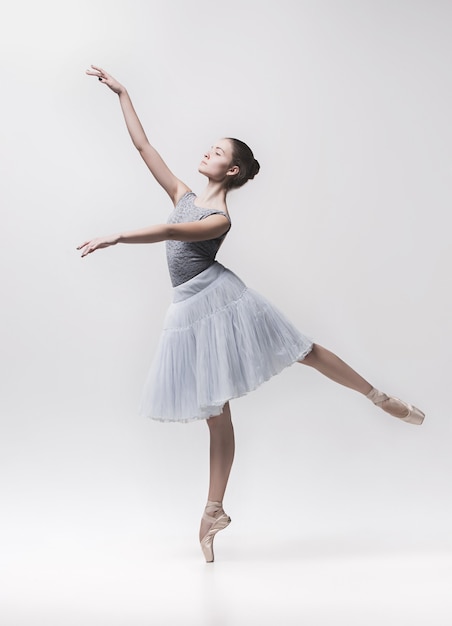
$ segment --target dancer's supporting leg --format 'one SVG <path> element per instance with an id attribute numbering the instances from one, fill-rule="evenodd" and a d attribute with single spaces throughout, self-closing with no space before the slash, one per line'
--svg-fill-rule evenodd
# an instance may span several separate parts
<path id="1" fill-rule="evenodd" d="M 227 521 L 222 507 L 222 503 L 228 480 L 234 457 L 235 447 L 234 432 L 231 417 L 229 403 L 225 404 L 223 412 L 218 416 L 212 417 L 207 420 L 210 433 L 210 478 L 208 496 L 208 501 L 205 512 L 205 517 L 202 518 L 199 535 L 200 541 L 205 537 L 209 530 L 214 527 L 213 518 L 218 519 L 222 518 L 221 525 Z"/>
<path id="2" fill-rule="evenodd" d="M 393 416 L 414 424 L 421 424 L 423 420 L 424 416 L 423 412 L 416 408 L 398 399 L 378 391 L 367 381 L 347 364 L 334 354 L 328 350 L 315 343 L 312 350 L 300 363 L 307 365 L 314 368 L 332 380 L 361 393 L 367 397 L 378 406 Z"/>

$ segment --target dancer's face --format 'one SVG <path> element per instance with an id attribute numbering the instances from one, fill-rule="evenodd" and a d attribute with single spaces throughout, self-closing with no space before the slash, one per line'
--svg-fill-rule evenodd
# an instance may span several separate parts
<path id="1" fill-rule="evenodd" d="M 227 176 L 234 175 L 238 172 L 238 167 L 232 163 L 232 143 L 227 139 L 220 139 L 213 144 L 210 149 L 205 152 L 202 160 L 198 168 L 199 172 L 207 176 L 211 180 L 218 182 L 224 181 Z"/>

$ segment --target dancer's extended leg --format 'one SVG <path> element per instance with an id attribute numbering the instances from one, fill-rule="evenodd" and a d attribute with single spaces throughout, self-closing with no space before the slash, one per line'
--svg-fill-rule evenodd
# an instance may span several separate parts
<path id="1" fill-rule="evenodd" d="M 387 395 L 381 392 L 376 389 L 346 363 L 330 351 L 317 344 L 314 344 L 312 350 L 300 363 L 307 365 L 316 369 L 323 374 L 334 381 L 361 393 L 367 397 L 378 406 L 393 416 L 414 424 L 421 424 L 424 418 L 423 412 L 409 404 L 396 398 Z"/>
<path id="2" fill-rule="evenodd" d="M 372 390 L 372 385 L 361 376 L 346 363 L 333 353 L 317 344 L 314 344 L 312 350 L 300 363 L 307 365 L 314 368 L 329 378 L 336 382 L 366 395 Z"/>

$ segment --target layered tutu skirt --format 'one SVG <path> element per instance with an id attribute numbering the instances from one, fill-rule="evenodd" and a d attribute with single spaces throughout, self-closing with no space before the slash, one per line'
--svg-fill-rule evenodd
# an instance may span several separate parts
<path id="1" fill-rule="evenodd" d="M 185 422 L 220 415 L 227 400 L 245 395 L 290 365 L 304 358 L 312 348 L 313 342 L 303 335 L 272 305 L 258 293 L 248 288 L 234 273 L 215 261 L 208 269 L 186 282 L 174 288 L 174 298 L 165 319 L 164 327 L 155 358 L 145 385 L 140 414 L 159 420 Z"/>

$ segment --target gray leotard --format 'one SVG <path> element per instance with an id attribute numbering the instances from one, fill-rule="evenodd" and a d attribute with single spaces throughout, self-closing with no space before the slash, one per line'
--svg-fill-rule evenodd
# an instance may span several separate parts
<path id="1" fill-rule="evenodd" d="M 204 241 L 190 242 L 171 240 L 166 240 L 166 249 L 168 266 L 173 288 L 187 281 L 205 270 L 213 264 L 219 248 L 225 237 L 226 233 L 220 237 Z M 168 223 L 182 223 L 198 221 L 214 214 L 224 215 L 229 219 L 226 213 L 218 210 L 199 208 L 194 203 L 197 195 L 193 192 L 187 192 L 178 202 L 174 210 L 169 216 Z"/>

